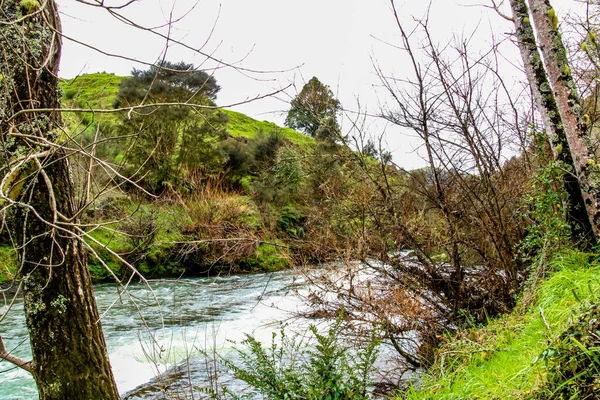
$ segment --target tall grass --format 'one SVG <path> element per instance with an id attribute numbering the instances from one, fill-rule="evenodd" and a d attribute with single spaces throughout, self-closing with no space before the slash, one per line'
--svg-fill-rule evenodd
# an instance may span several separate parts
<path id="1" fill-rule="evenodd" d="M 539 286 L 534 294 L 536 300 L 523 311 L 507 315 L 480 329 L 474 328 L 447 340 L 446 344 L 439 350 L 435 367 L 424 377 L 420 388 L 411 388 L 407 393 L 399 394 L 396 398 L 419 399 L 505 399 L 530 398 L 544 384 L 549 366 L 546 359 L 547 351 L 558 334 L 563 333 L 585 305 L 598 301 L 600 290 L 600 266 L 592 260 L 589 254 L 571 251 L 561 253 L 551 261 L 553 268 L 557 271 Z"/>

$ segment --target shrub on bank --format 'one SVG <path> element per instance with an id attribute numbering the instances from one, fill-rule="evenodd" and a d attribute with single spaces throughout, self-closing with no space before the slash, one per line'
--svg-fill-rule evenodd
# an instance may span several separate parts
<path id="1" fill-rule="evenodd" d="M 438 350 L 435 367 L 424 377 L 420 389 L 413 388 L 405 393 L 398 394 L 396 398 L 411 399 L 483 399 L 550 398 L 555 399 L 570 398 L 585 399 L 590 393 L 598 393 L 598 343 L 597 306 L 600 290 L 600 265 L 587 254 L 574 251 L 557 255 L 553 262 L 556 271 L 538 286 L 531 296 L 523 296 L 529 302 L 523 307 L 518 307 L 511 313 L 491 322 L 483 328 L 472 328 L 446 339 L 446 343 Z"/>
<path id="2" fill-rule="evenodd" d="M 298 336 L 290 337 L 282 330 L 278 339 L 274 332 L 271 344 L 268 348 L 249 334 L 241 344 L 245 347 L 237 350 L 242 361 L 240 365 L 224 360 L 225 366 L 233 372 L 235 376 L 248 384 L 253 389 L 251 394 L 241 396 L 224 391 L 234 399 L 254 398 L 258 394 L 274 400 L 294 399 L 315 400 L 362 400 L 371 398 L 370 391 L 372 385 L 371 371 L 378 354 L 377 332 L 374 330 L 369 342 L 354 353 L 341 339 L 341 330 L 342 314 L 335 323 L 325 334 L 319 332 L 315 325 L 310 325 L 310 332 L 315 341 L 309 341 L 308 346 Z"/>

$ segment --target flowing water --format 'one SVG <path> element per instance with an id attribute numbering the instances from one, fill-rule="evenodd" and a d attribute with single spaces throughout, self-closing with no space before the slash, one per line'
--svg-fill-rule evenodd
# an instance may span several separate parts
<path id="1" fill-rule="evenodd" d="M 189 389 L 191 385 L 201 386 L 208 381 L 213 349 L 226 357 L 235 357 L 233 341 L 242 341 L 247 333 L 264 342 L 268 342 L 273 331 L 278 331 L 282 324 L 291 324 L 286 330 L 295 328 L 304 332 L 306 321 L 289 322 L 290 313 L 304 307 L 297 292 L 303 290 L 303 281 L 290 271 L 276 273 L 212 278 L 200 278 L 177 281 L 151 283 L 152 291 L 142 284 L 132 284 L 126 293 L 120 292 L 115 285 L 107 284 L 94 286 L 111 361 L 119 391 L 126 399 L 157 399 L 164 398 L 159 385 L 166 372 L 177 381 L 171 387 Z M 7 349 L 17 356 L 27 359 L 31 356 L 21 299 L 17 301 L 0 325 L 0 331 Z M 34 381 L 28 374 L 5 362 L 0 362 L 0 399 L 38 399 Z M 203 356 L 202 352 L 209 352 L 209 357 Z"/>

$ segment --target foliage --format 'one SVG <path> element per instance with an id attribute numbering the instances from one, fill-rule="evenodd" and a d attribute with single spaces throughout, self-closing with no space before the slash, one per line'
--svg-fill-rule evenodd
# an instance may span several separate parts
<path id="1" fill-rule="evenodd" d="M 563 206 L 566 202 L 566 196 L 561 184 L 565 171 L 564 167 L 558 162 L 546 157 L 548 153 L 546 134 L 537 133 L 532 144 L 536 151 L 538 165 L 527 186 L 528 190 L 523 199 L 526 212 L 526 217 L 532 221 L 529 225 L 529 229 L 527 235 L 521 243 L 521 253 L 526 261 L 537 255 L 550 256 L 555 249 L 559 249 L 569 241 L 570 233 L 569 225 L 565 219 L 565 212 Z"/>
<path id="2" fill-rule="evenodd" d="M 295 207 L 291 205 L 286 205 L 283 209 L 279 217 L 278 224 L 278 228 L 283 232 L 290 236 L 302 239 L 306 235 L 305 228 L 305 223 L 307 218 Z"/>
<path id="3" fill-rule="evenodd" d="M 279 130 L 272 130 L 266 134 L 260 131 L 251 143 L 250 148 L 253 161 L 253 174 L 257 175 L 262 171 L 266 169 L 272 168 L 275 163 L 278 149 L 284 146 L 283 136 Z"/>
<path id="4" fill-rule="evenodd" d="M 542 353 L 542 358 L 548 365 L 547 381 L 541 388 L 537 390 L 534 399 L 578 399 L 582 400 L 595 399 L 600 391 L 600 304 L 594 303 L 585 306 L 575 314 L 576 318 L 572 320 L 570 326 L 553 340 L 552 344 Z"/>
<path id="5" fill-rule="evenodd" d="M 290 203 L 297 199 L 300 192 L 304 174 L 303 167 L 298 160 L 299 154 L 293 150 L 286 147 L 280 147 L 276 153 L 270 155 L 271 159 L 265 158 L 261 160 L 256 160 L 254 164 L 258 167 L 257 172 L 257 177 L 252 184 L 252 193 L 257 202 L 263 205 L 268 204 L 281 207 Z M 260 146 L 255 152 L 257 156 L 261 150 Z"/>
<path id="6" fill-rule="evenodd" d="M 341 105 L 327 85 L 322 84 L 316 77 L 312 77 L 303 87 L 301 91 L 290 103 L 291 107 L 285 121 L 285 125 L 291 128 L 299 130 L 312 137 L 323 140 L 336 141 L 340 134 L 340 129 L 338 124 L 336 115 L 340 109 Z"/>
<path id="7" fill-rule="evenodd" d="M 218 141 L 223 138 L 225 126 L 227 119 L 226 115 L 215 109 L 214 101 L 220 88 L 213 77 L 203 71 L 194 69 L 193 65 L 182 62 L 175 64 L 166 61 L 145 71 L 134 69 L 131 78 L 122 80 L 115 103 L 116 107 L 158 104 L 162 105 L 140 108 L 129 114 L 123 126 L 132 137 L 126 159 L 129 167 L 129 175 L 142 181 L 148 190 L 159 192 L 170 186 L 184 188 L 187 175 L 197 170 L 214 171 L 224 163 L 220 153 L 216 151 Z"/>
<path id="8" fill-rule="evenodd" d="M 435 366 L 424 378 L 420 389 L 413 389 L 398 397 L 410 399 L 491 399 L 530 398 L 546 386 L 546 379 L 552 376 L 553 360 L 548 358 L 557 342 L 550 344 L 556 332 L 571 332 L 569 318 L 573 321 L 593 321 L 585 316 L 588 310 L 583 305 L 597 303 L 600 289 L 600 266 L 595 262 L 590 262 L 589 254 L 572 251 L 564 251 L 556 254 L 552 261 L 555 272 L 536 288 L 533 303 L 529 302 L 512 313 L 490 322 L 486 327 L 478 329 L 474 327 L 455 336 L 446 338 L 446 344 L 439 349 Z M 586 352 L 582 351 L 575 360 L 585 360 Z M 571 341 L 571 351 L 578 347 L 576 343 Z"/>
<path id="9" fill-rule="evenodd" d="M 248 194 L 252 191 L 249 184 L 244 187 L 241 181 L 245 180 L 248 184 L 248 178 L 260 177 L 271 173 L 276 169 L 281 157 L 280 153 L 284 151 L 292 157 L 297 157 L 298 153 L 292 155 L 294 146 L 289 144 L 285 129 L 277 127 L 266 131 L 258 130 L 252 138 L 244 142 L 233 138 L 229 138 L 221 143 L 220 149 L 227 158 L 224 168 L 226 172 L 226 176 L 229 180 L 232 188 L 244 188 Z M 289 164 L 288 160 L 284 160 L 283 163 Z"/>
<path id="10" fill-rule="evenodd" d="M 366 399 L 370 398 L 369 389 L 371 382 L 370 373 L 378 354 L 375 328 L 369 342 L 354 354 L 348 346 L 341 343 L 340 339 L 342 315 L 326 334 L 321 334 L 313 324 L 309 330 L 316 341 L 305 344 L 296 337 L 289 338 L 282 329 L 278 343 L 276 334 L 273 335 L 271 344 L 268 348 L 248 334 L 242 343 L 247 349 L 237 349 L 242 361 L 241 367 L 225 359 L 225 365 L 234 373 L 237 378 L 243 380 L 253 388 L 254 394 L 245 396 L 234 396 L 234 398 L 255 398 L 251 395 L 261 394 L 272 400 L 282 399 L 332 400 L 336 399 L 341 400 Z"/>
<path id="11" fill-rule="evenodd" d="M 213 102 L 220 89 L 215 78 L 204 71 L 195 69 L 193 65 L 183 62 L 174 63 L 167 61 L 162 61 L 156 65 L 152 65 L 148 70 L 139 70 L 134 68 L 131 74 L 132 78 L 122 81 L 116 103 L 117 107 L 121 105 L 137 105 L 137 101 L 145 98 L 152 102 L 156 102 L 166 99 L 173 101 L 188 101 L 194 104 L 201 104 L 206 99 Z"/>

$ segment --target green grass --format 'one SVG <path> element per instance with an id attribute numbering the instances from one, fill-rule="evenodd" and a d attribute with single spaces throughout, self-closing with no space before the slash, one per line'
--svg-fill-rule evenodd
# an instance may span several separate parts
<path id="1" fill-rule="evenodd" d="M 11 246 L 5 245 L 0 245 L 0 283 L 10 282 L 15 278 L 17 271 L 17 255 L 15 250 Z"/>
<path id="2" fill-rule="evenodd" d="M 123 78 L 114 74 L 102 73 L 96 73 L 82 75 L 72 79 L 61 82 L 61 87 L 63 91 L 63 104 L 70 108 L 111 109 L 114 102 L 119 91 L 119 85 Z"/>
<path id="3" fill-rule="evenodd" d="M 229 122 L 227 128 L 228 133 L 235 137 L 254 138 L 259 132 L 268 133 L 274 130 L 280 130 L 284 138 L 297 145 L 303 147 L 312 145 L 315 143 L 314 139 L 290 128 L 286 128 L 280 127 L 273 122 L 256 120 L 241 113 L 230 110 L 222 110 L 229 118 Z"/>
<path id="4" fill-rule="evenodd" d="M 100 127 L 102 131 L 109 131 L 120 122 L 122 115 L 115 113 L 94 113 L 93 110 L 109 110 L 113 108 L 113 104 L 119 91 L 119 87 L 122 77 L 106 73 L 95 73 L 82 75 L 69 80 L 60 81 L 62 92 L 62 103 L 64 108 L 76 108 L 90 110 L 90 112 L 63 112 L 63 123 L 73 139 L 80 135 L 91 140 L 96 132 L 96 128 Z"/>
<path id="5" fill-rule="evenodd" d="M 516 311 L 511 314 L 492 322 L 484 328 L 466 331 L 451 339 L 439 352 L 436 364 L 430 373 L 423 378 L 421 390 L 412 389 L 405 397 L 409 399 L 514 399 L 528 398 L 538 386 L 544 382 L 547 366 L 542 357 L 551 340 L 566 329 L 583 305 L 598 301 L 600 290 L 600 266 L 586 262 L 590 255 L 572 252 L 558 257 L 553 261 L 554 267 L 560 269 L 539 286 L 535 294 L 537 299 L 521 312 Z"/>

